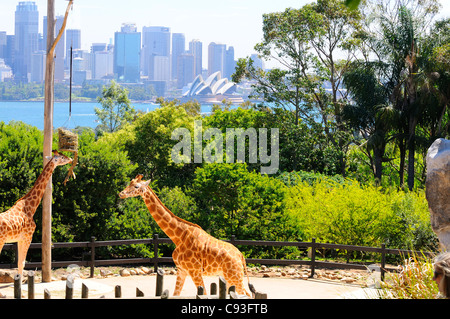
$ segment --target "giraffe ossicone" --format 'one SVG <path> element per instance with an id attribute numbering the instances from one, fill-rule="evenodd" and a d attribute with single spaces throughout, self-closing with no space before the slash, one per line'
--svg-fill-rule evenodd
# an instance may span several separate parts
<path id="1" fill-rule="evenodd" d="M 138 174 L 130 183 L 119 195 L 121 199 L 138 196 L 142 197 L 150 213 L 164 233 L 172 240 L 176 247 L 172 255 L 177 271 L 176 287 L 173 295 L 176 296 L 180 295 L 186 276 L 190 275 L 196 287 L 200 286 L 205 287 L 202 276 L 221 275 L 225 278 L 228 286 L 235 286 L 237 294 L 242 294 L 251 295 L 245 290 L 243 282 L 245 274 L 248 277 L 245 259 L 242 254 L 234 245 L 218 239 L 210 235 L 199 226 L 183 219 L 172 213 L 160 200 L 149 186 L 150 180 L 146 181 L 142 181 L 143 175 Z"/>
<path id="2" fill-rule="evenodd" d="M 17 201 L 10 209 L 0 214 L 0 253 L 5 243 L 9 243 L 18 242 L 18 273 L 22 275 L 27 252 L 32 240 L 36 225 L 33 219 L 35 212 L 41 201 L 48 183 L 53 172 L 56 167 L 71 163 L 72 159 L 53 150 L 53 155 L 46 165 L 36 181 L 34 185 L 28 193 Z"/>

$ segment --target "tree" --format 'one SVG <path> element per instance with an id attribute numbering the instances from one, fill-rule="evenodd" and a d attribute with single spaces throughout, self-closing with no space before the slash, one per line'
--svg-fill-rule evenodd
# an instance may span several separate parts
<path id="1" fill-rule="evenodd" d="M 318 0 L 299 9 L 288 8 L 283 12 L 264 14 L 263 19 L 263 41 L 254 47 L 261 56 L 266 59 L 272 58 L 278 61 L 283 67 L 265 71 L 254 67 L 251 59 L 239 59 L 233 81 L 239 81 L 245 77 L 255 81 L 254 89 L 256 94 L 263 97 L 265 101 L 270 102 L 290 110 L 295 114 L 295 123 L 298 124 L 300 118 L 304 120 L 306 124 L 320 122 L 327 137 L 337 150 L 341 151 L 341 156 L 339 161 L 341 173 L 345 175 L 345 163 L 344 154 L 349 142 L 349 137 L 346 133 L 346 128 L 342 116 L 342 111 L 347 95 L 342 86 L 342 76 L 354 57 L 355 46 L 353 34 L 360 29 L 360 15 L 358 10 L 348 9 L 343 2 L 328 0 Z"/>
<path id="2" fill-rule="evenodd" d="M 95 112 L 101 124 L 99 125 L 98 129 L 108 132 L 114 132 L 120 128 L 126 123 L 131 122 L 134 118 L 136 112 L 128 97 L 128 91 L 114 81 L 112 81 L 109 87 L 103 87 L 102 96 L 98 97 L 97 101 L 101 104 L 101 108 L 95 108 Z"/>
<path id="3" fill-rule="evenodd" d="M 399 115 L 396 127 L 397 131 L 397 140 L 400 151 L 400 165 L 399 169 L 401 184 L 403 180 L 403 174 L 406 156 L 408 151 L 407 184 L 410 190 L 414 187 L 415 169 L 415 159 L 417 140 L 417 127 L 427 105 L 424 99 L 419 98 L 420 95 L 428 96 L 430 92 L 426 92 L 429 81 L 424 65 L 427 59 L 422 50 L 427 35 L 426 33 L 439 7 L 438 2 L 434 0 L 423 1 L 417 0 L 412 1 L 395 0 L 377 4 L 378 12 L 376 21 L 380 24 L 378 37 L 375 41 L 375 47 L 379 50 L 377 55 L 385 64 L 385 78 L 387 78 L 385 85 L 390 97 L 390 102 Z"/>
<path id="4" fill-rule="evenodd" d="M 171 187 L 183 185 L 191 179 L 194 170 L 197 165 L 191 160 L 189 164 L 179 163 L 175 163 L 172 159 L 172 149 L 177 144 L 176 140 L 172 139 L 172 134 L 176 128 L 185 128 L 189 130 L 191 136 L 193 136 L 194 122 L 195 117 L 187 115 L 189 110 L 195 113 L 191 104 L 164 103 L 158 109 L 141 116 L 133 123 L 132 131 L 133 139 L 126 141 L 124 146 L 131 160 L 139 165 L 139 169 L 136 173 L 143 174 L 147 179 L 158 180 L 158 187 L 168 186 Z M 185 154 L 191 158 L 192 154 Z"/>

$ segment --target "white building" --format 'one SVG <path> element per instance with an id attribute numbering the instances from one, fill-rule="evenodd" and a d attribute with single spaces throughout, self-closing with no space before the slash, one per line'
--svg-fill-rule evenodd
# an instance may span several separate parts
<path id="1" fill-rule="evenodd" d="M 153 59 L 154 59 L 153 78 L 154 81 L 169 81 L 170 79 L 170 61 L 168 56 L 154 56 Z"/>
<path id="2" fill-rule="evenodd" d="M 8 78 L 12 78 L 13 75 L 12 70 L 9 66 L 6 65 L 3 59 L 0 59 L 0 82 L 4 82 L 4 80 Z"/>
<path id="3" fill-rule="evenodd" d="M 109 51 L 97 51 L 95 52 L 94 53 L 94 66 L 93 79 L 101 79 L 108 76 L 113 76 L 113 67 L 114 59 L 113 52 Z"/>

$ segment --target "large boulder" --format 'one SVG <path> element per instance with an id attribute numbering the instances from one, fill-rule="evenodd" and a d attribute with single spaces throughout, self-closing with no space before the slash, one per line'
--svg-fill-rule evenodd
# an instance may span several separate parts
<path id="1" fill-rule="evenodd" d="M 426 188 L 426 196 L 428 203 L 432 228 L 438 237 L 442 249 L 450 251 L 450 141 L 442 138 L 440 138 L 433 143 L 428 150 L 426 160 L 427 165 Z"/>

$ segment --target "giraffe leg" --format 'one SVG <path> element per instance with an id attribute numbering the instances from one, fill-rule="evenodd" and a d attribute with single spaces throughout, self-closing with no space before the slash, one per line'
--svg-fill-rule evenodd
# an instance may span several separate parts
<path id="1" fill-rule="evenodd" d="M 202 273 L 199 271 L 192 271 L 190 274 L 191 277 L 194 283 L 196 288 L 199 288 L 197 287 L 202 286 L 204 288 L 206 288 L 204 284 L 203 278 L 202 277 Z"/>
<path id="2" fill-rule="evenodd" d="M 246 295 L 250 297 L 252 296 L 245 290 L 244 285 L 244 274 L 242 270 L 242 266 L 238 265 L 240 266 L 234 267 L 232 267 L 226 270 L 224 270 L 224 277 L 228 285 L 228 287 L 231 286 L 235 286 L 236 290 L 237 293 L 241 295 Z"/>
<path id="3" fill-rule="evenodd" d="M 18 272 L 21 276 L 22 275 L 24 266 L 25 264 L 25 260 L 29 246 L 30 246 L 32 238 L 33 237 L 29 236 L 18 241 Z"/>
<path id="4" fill-rule="evenodd" d="M 177 276 L 175 290 L 173 295 L 175 296 L 179 296 L 184 285 L 184 284 L 187 274 L 188 273 L 184 270 L 179 268 L 177 271 Z"/>

